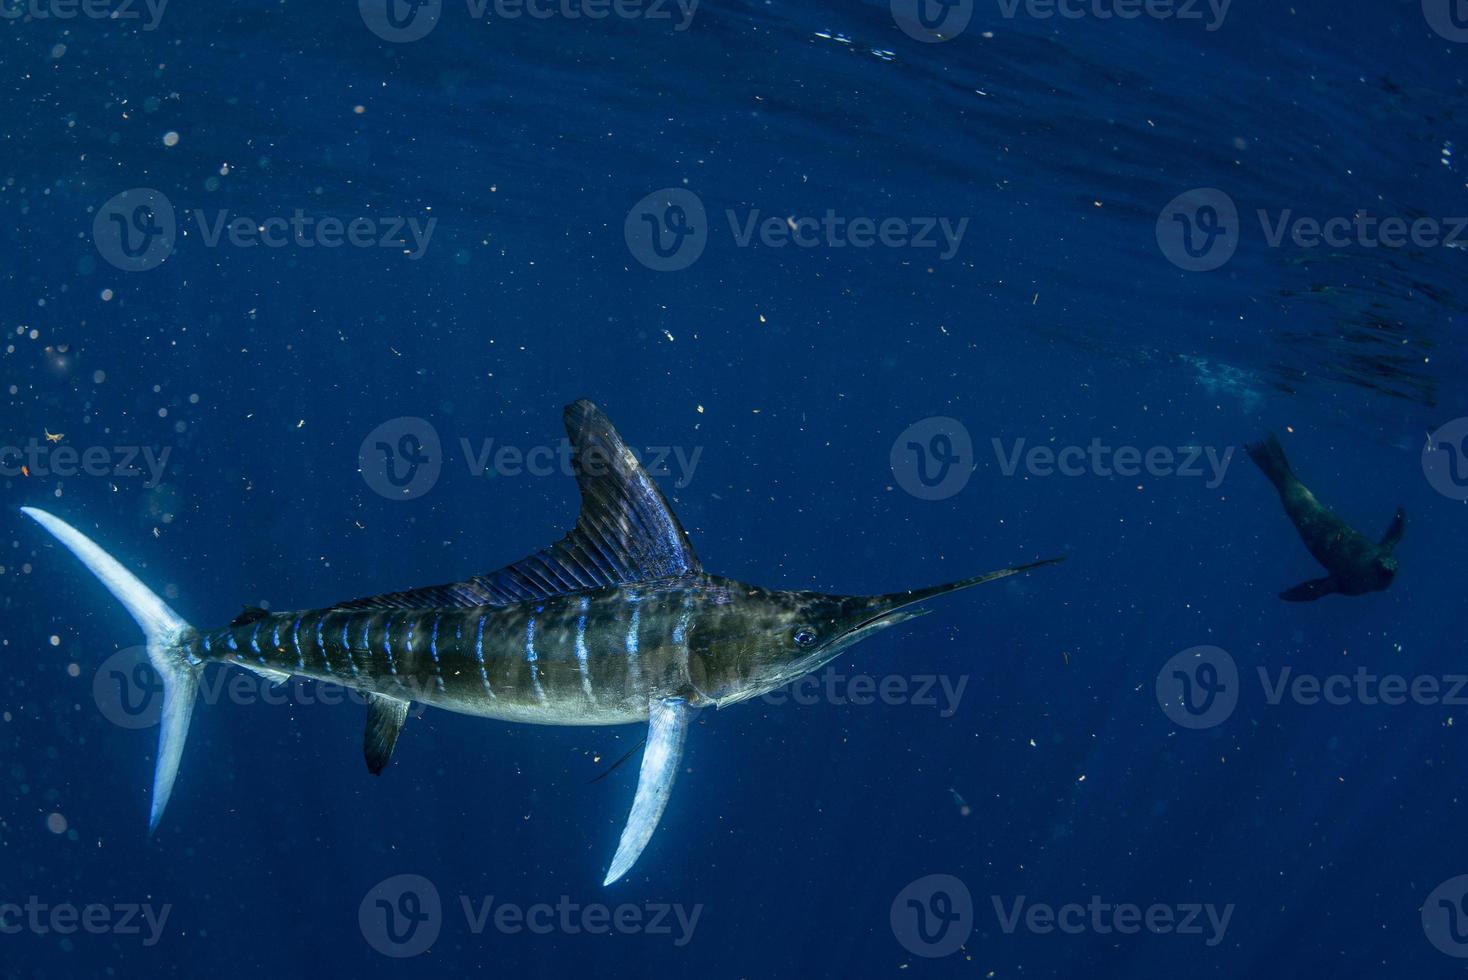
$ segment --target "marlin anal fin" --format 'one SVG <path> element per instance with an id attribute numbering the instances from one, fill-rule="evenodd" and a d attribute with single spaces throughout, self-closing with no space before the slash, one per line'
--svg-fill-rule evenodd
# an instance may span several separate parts
<path id="1" fill-rule="evenodd" d="M 379 774 L 388 763 L 407 717 L 411 702 L 378 694 L 366 694 L 368 710 L 364 739 L 364 754 L 368 770 L 374 775 Z"/>
<path id="2" fill-rule="evenodd" d="M 606 417 L 591 402 L 583 399 L 565 407 L 564 423 L 573 451 L 571 463 L 581 491 L 581 509 L 575 527 L 558 543 L 501 569 L 459 582 L 363 598 L 336 604 L 335 609 L 406 609 L 415 608 L 501 606 L 603 587 L 685 575 L 700 571 L 700 565 L 685 532 L 659 489 Z"/>
<path id="3" fill-rule="evenodd" d="M 1379 547 L 1389 552 L 1393 550 L 1402 538 L 1405 527 L 1405 509 L 1398 508 L 1391 525 L 1379 542 Z"/>
<path id="4" fill-rule="evenodd" d="M 1322 578 L 1305 582 L 1283 592 L 1278 596 L 1283 600 L 1295 602 L 1313 601 L 1338 591 L 1334 578 L 1327 576 Z"/>
<path id="5" fill-rule="evenodd" d="M 634 864 L 650 840 L 669 799 L 678 770 L 693 710 L 683 698 L 652 699 L 650 706 L 648 733 L 635 798 L 616 852 L 603 884 L 608 886 L 623 876 Z"/>

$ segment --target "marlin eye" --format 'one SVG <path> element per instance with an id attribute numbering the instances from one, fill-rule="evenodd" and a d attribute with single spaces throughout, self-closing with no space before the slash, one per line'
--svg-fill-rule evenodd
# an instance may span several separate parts
<path id="1" fill-rule="evenodd" d="M 807 626 L 801 626 L 794 631 L 793 638 L 794 642 L 801 647 L 809 647 L 815 643 L 817 639 L 817 632 L 813 627 Z"/>

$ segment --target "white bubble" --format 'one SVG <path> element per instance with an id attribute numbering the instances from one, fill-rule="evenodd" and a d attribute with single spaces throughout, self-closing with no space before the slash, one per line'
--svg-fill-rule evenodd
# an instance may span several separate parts
<path id="1" fill-rule="evenodd" d="M 179 134 L 175 131 L 169 131 L 163 135 L 163 142 L 166 147 L 174 147 L 179 141 Z"/>

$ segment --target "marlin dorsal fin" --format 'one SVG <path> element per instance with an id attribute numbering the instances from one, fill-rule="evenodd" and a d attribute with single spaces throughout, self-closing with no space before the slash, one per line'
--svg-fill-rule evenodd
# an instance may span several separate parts
<path id="1" fill-rule="evenodd" d="M 700 565 L 684 530 L 663 495 L 609 421 L 594 404 L 584 398 L 565 407 L 563 420 L 573 449 L 572 464 L 581 492 L 581 510 L 575 527 L 556 544 L 501 569 L 465 581 L 374 596 L 336 604 L 336 609 L 406 609 L 410 608 L 500 606 L 607 586 L 685 575 L 700 571 Z"/>

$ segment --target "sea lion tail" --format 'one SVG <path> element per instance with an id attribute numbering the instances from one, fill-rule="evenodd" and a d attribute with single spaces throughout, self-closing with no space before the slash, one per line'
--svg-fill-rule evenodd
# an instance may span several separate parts
<path id="1" fill-rule="evenodd" d="M 1282 487 L 1286 482 L 1294 479 L 1293 471 L 1284 450 L 1277 437 L 1271 432 L 1264 441 L 1248 444 L 1246 449 L 1250 457 L 1277 487 Z"/>

